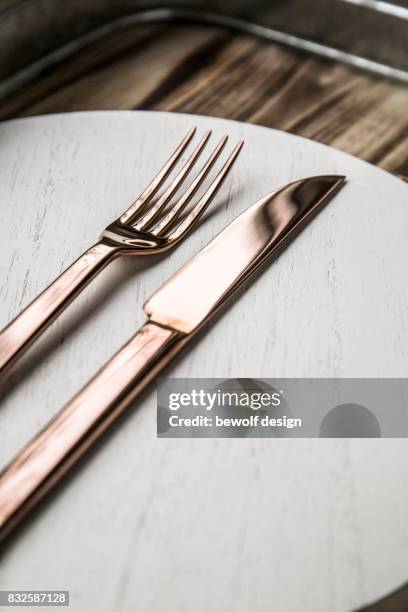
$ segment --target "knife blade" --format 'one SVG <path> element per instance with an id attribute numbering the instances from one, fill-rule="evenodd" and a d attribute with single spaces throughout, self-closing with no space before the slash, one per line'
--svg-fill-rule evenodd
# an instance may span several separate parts
<path id="1" fill-rule="evenodd" d="M 270 255 L 295 233 L 297 229 L 343 185 L 346 177 L 326 175 L 299 180 L 283 187 L 271 193 L 252 206 L 228 226 L 195 257 L 185 265 L 160 288 L 146 303 L 144 308 L 151 321 L 186 334 L 193 332 L 196 327 L 202 324 L 213 310 L 224 301 L 226 297 Z"/>
<path id="2" fill-rule="evenodd" d="M 0 539 L 6 537 L 18 522 L 65 473 L 120 413 L 184 346 L 191 338 L 259 267 L 272 255 L 282 248 L 306 223 L 344 184 L 345 176 L 325 175 L 300 180 L 280 188 L 260 200 L 243 213 L 163 285 L 143 306 L 149 319 L 136 334 L 17 456 L 0 474 Z"/>

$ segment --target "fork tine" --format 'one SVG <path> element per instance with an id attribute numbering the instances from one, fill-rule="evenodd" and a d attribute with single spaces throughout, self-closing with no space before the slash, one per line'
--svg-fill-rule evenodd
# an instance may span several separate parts
<path id="1" fill-rule="evenodd" d="M 157 191 L 169 174 L 196 132 L 197 127 L 193 127 L 182 140 L 160 171 L 153 180 L 143 192 L 121 216 L 118 220 L 123 224 L 129 224 L 134 217 Z"/>
<path id="2" fill-rule="evenodd" d="M 209 205 L 224 181 L 243 146 L 244 141 L 240 140 L 227 160 L 223 167 L 210 186 L 186 218 L 178 225 L 176 229 L 167 236 L 167 239 L 172 242 L 177 241 L 184 237 L 198 222 L 200 218 Z"/>
<path id="3" fill-rule="evenodd" d="M 224 136 L 218 144 L 208 160 L 204 165 L 195 179 L 183 195 L 158 224 L 150 231 L 153 235 L 158 236 L 162 235 L 174 222 L 179 216 L 198 189 L 216 161 L 224 147 L 228 139 L 228 136 Z"/>
<path id="4" fill-rule="evenodd" d="M 138 231 L 147 231 L 148 227 L 155 221 L 160 213 L 179 188 L 193 167 L 198 157 L 208 141 L 211 134 L 211 129 L 205 133 L 205 134 L 189 158 L 183 166 L 169 187 L 153 206 L 149 207 L 147 211 L 138 221 L 133 227 Z"/>

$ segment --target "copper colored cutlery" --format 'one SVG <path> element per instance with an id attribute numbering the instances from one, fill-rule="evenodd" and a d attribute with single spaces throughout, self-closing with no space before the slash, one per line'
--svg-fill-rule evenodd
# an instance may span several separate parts
<path id="1" fill-rule="evenodd" d="M 180 221 L 180 216 L 206 178 L 222 151 L 227 141 L 227 136 L 222 138 L 185 192 L 172 203 L 173 198 L 195 165 L 211 135 L 210 130 L 204 135 L 190 156 L 162 195 L 155 200 L 154 197 L 160 188 L 165 185 L 168 176 L 193 138 L 196 128 L 192 128 L 185 136 L 158 174 L 137 199 L 119 218 L 105 229 L 98 242 L 87 250 L 4 329 L 0 333 L 0 375 L 6 371 L 100 271 L 116 257 L 122 255 L 149 255 L 169 250 L 188 235 L 195 226 L 222 184 L 242 148 L 243 140 L 238 143 L 219 172 L 185 218 Z"/>
<path id="2" fill-rule="evenodd" d="M 328 175 L 308 178 L 289 184 L 266 196 L 243 213 L 161 287 L 145 304 L 146 322 L 136 334 L 20 453 L 0 474 L 0 538 L 5 536 L 28 510 L 52 487 L 102 432 L 212 316 L 263 263 L 285 245 L 344 183 L 345 177 Z"/>

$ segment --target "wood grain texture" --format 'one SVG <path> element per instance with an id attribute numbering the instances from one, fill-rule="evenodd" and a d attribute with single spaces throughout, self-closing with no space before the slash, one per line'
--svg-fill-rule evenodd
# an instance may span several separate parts
<path id="1" fill-rule="evenodd" d="M 274 187 L 303 176 L 321 173 L 346 173 L 350 182 L 280 257 L 227 310 L 167 372 L 175 377 L 408 376 L 408 323 L 407 318 L 408 286 L 403 282 L 407 256 L 407 185 L 394 177 L 341 152 L 284 133 L 245 124 L 178 114 L 125 112 L 60 115 L 5 123 L 0 126 L 0 202 L 0 261 L 1 269 L 0 326 L 4 325 L 98 236 L 102 227 L 127 207 L 192 124 L 214 129 L 214 141 L 227 132 L 232 144 L 242 136 L 247 142 L 210 215 L 178 249 L 154 261 L 126 260 L 114 262 L 48 331 L 21 364 L 2 399 L 0 411 L 0 458 L 2 466 L 64 404 L 143 323 L 142 304 L 153 291 L 243 210 Z M 10 542 L 1 554 L 0 589 L 70 589 L 73 612 L 189 611 L 200 612 L 347 612 L 384 595 L 407 580 L 408 552 L 407 440 L 294 440 L 156 439 L 156 394 L 151 387 L 71 477 Z"/>
<path id="2" fill-rule="evenodd" d="M 110 34 L 44 74 L 2 103 L 0 118 L 4 119 L 28 115 L 78 110 L 117 109 L 150 109 L 203 114 L 236 119 L 285 130 L 334 146 L 406 178 L 408 173 L 408 89 L 401 85 L 369 76 L 346 67 L 299 53 L 293 50 L 243 35 L 212 27 L 164 25 L 135 26 Z"/>

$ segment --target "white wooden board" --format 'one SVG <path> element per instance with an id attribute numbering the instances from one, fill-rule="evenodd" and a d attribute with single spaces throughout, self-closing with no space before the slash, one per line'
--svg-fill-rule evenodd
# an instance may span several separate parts
<path id="1" fill-rule="evenodd" d="M 274 188 L 301 177 L 323 173 L 347 174 L 349 183 L 309 227 L 194 346 L 167 372 L 179 377 L 406 377 L 408 373 L 408 186 L 401 181 L 361 161 L 330 148 L 274 130 L 217 119 L 150 112 L 101 112 L 58 115 L 0 124 L 0 324 L 1 328 L 66 266 L 98 237 L 100 230 L 129 204 L 149 181 L 189 126 L 212 127 L 216 136 L 229 133 L 232 143 L 244 136 L 246 147 L 206 220 L 195 233 L 174 252 L 153 261 L 125 258 L 112 264 L 27 355 L 0 407 L 0 462 L 3 466 L 30 436 L 54 414 L 143 322 L 142 305 L 146 297 L 240 212 Z M 0 589 L 70 589 L 72 611 L 261 612 L 334 612 L 350 610 L 385 594 L 408 579 L 408 468 L 406 440 L 199 440 L 156 440 L 155 392 L 153 386 L 71 477 L 7 546 L 0 561 Z"/>

